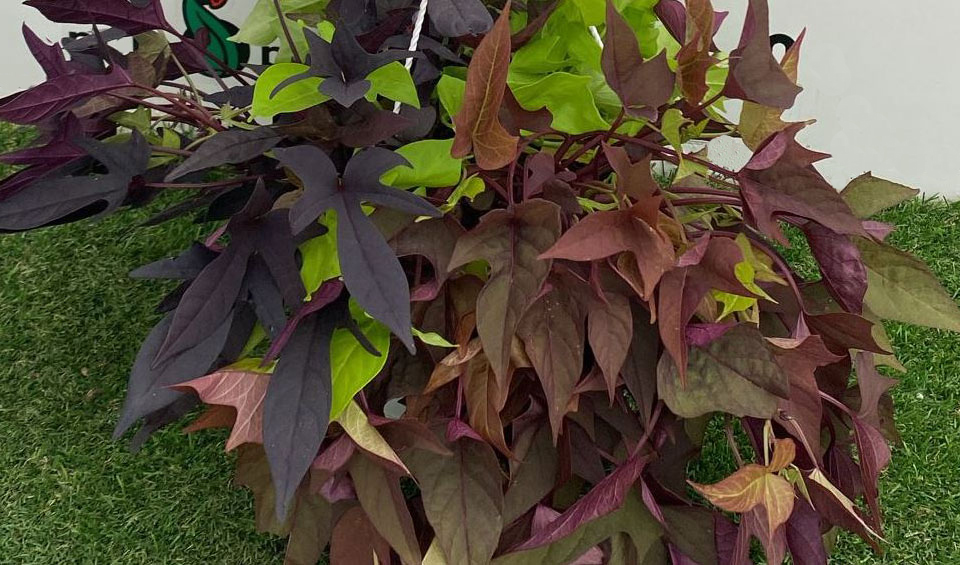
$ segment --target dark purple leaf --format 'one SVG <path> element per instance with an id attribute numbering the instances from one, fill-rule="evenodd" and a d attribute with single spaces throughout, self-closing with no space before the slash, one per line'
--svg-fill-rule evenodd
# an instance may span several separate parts
<path id="1" fill-rule="evenodd" d="M 321 312 L 308 317 L 299 324 L 288 342 L 269 383 L 263 407 L 263 434 L 264 444 L 276 493 L 276 516 L 283 520 L 296 491 L 316 456 L 327 430 L 331 405 L 330 341 L 339 320 L 328 312 Z"/>
<path id="2" fill-rule="evenodd" d="M 255 254 L 250 260 L 245 277 L 244 284 L 248 291 L 257 317 L 272 340 L 276 340 L 281 331 L 287 323 L 286 311 L 284 307 L 283 298 L 263 258 Z"/>
<path id="3" fill-rule="evenodd" d="M 785 530 L 787 545 L 795 565 L 827 565 L 827 556 L 821 531 L 820 517 L 815 509 L 807 502 L 801 499 L 795 503 L 793 512 L 785 526 Z"/>
<path id="4" fill-rule="evenodd" d="M 287 209 L 277 209 L 264 215 L 258 223 L 255 245 L 260 257 L 265 261 L 288 307 L 295 308 L 301 305 L 306 294 L 306 290 L 301 279 L 299 267 L 296 260 L 297 242 L 291 231 Z"/>
<path id="5" fill-rule="evenodd" d="M 131 180 L 146 169 L 150 151 L 145 139 L 138 133 L 134 133 L 129 142 L 109 144 L 86 139 L 73 140 L 78 145 L 107 168 L 108 174 L 97 176 L 56 177 L 39 181 L 5 199 L 0 210 L 0 230 L 19 231 L 57 223 L 62 223 L 112 211 L 125 200 Z"/>
<path id="6" fill-rule="evenodd" d="M 335 166 L 323 151 L 313 146 L 301 146 L 274 150 L 277 158 L 304 182 L 304 193 L 290 211 L 290 220 L 294 233 L 298 233 L 311 224 L 328 208 L 337 212 L 337 231 L 338 253 L 345 284 L 359 305 L 368 313 L 389 327 L 412 352 L 414 347 L 410 321 L 410 293 L 403 270 L 395 254 L 371 220 L 366 216 L 361 207 L 363 201 L 417 215 L 438 216 L 440 212 L 420 198 L 408 192 L 381 184 L 379 178 L 385 171 L 407 162 L 401 156 L 383 148 L 370 148 L 354 156 L 347 164 L 342 181 L 337 176 Z"/>
<path id="7" fill-rule="evenodd" d="M 183 395 L 171 404 L 145 416 L 143 423 L 129 443 L 128 448 L 133 453 L 137 453 L 151 436 L 160 429 L 182 418 L 199 405 L 201 401 L 194 395 Z"/>
<path id="8" fill-rule="evenodd" d="M 138 268 L 129 273 L 130 278 L 147 279 L 190 280 L 198 276 L 201 272 L 218 254 L 198 242 L 193 242 L 191 246 L 176 257 L 157 261 Z"/>
<path id="9" fill-rule="evenodd" d="M 160 0 L 148 0 L 133 2 L 126 0 L 27 0 L 24 4 L 37 9 L 49 20 L 60 23 L 89 24 L 99 24 L 119 28 L 132 35 L 152 30 L 167 29 L 171 27 L 165 20 Z"/>
<path id="10" fill-rule="evenodd" d="M 227 104 L 236 108 L 243 108 L 249 106 L 253 103 L 254 89 L 254 85 L 239 85 L 220 92 L 213 93 L 206 96 L 206 100 L 220 106 Z M 174 54 L 178 53 L 174 48 Z"/>
<path id="11" fill-rule="evenodd" d="M 326 79 L 319 86 L 320 92 L 326 94 L 345 107 L 349 107 L 364 96 L 369 89 L 370 83 L 364 79 L 370 72 L 391 62 L 420 55 L 412 52 L 394 50 L 372 54 L 367 52 L 360 44 L 351 30 L 346 26 L 339 26 L 335 32 L 330 44 L 309 29 L 305 29 L 305 36 L 309 45 L 309 70 L 290 77 L 276 86 L 272 93 L 274 95 L 290 84 L 311 77 L 322 77 Z"/>
<path id="12" fill-rule="evenodd" d="M 118 65 L 114 65 L 108 74 L 71 74 L 58 76 L 25 91 L 5 102 L 0 108 L 0 119 L 19 124 L 35 124 L 45 119 L 67 110 L 93 96 L 121 88 L 132 86 L 134 82 L 131 76 Z"/>
<path id="13" fill-rule="evenodd" d="M 863 310 L 863 301 L 867 288 L 867 272 L 858 248 L 851 240 L 849 236 L 839 234 L 815 222 L 808 222 L 802 227 L 811 250 L 819 265 L 826 287 L 837 301 L 846 311 L 856 314 L 861 314 Z"/>
<path id="14" fill-rule="evenodd" d="M 24 23 L 22 27 L 22 32 L 26 43 L 32 54 L 44 71 L 48 80 L 71 72 L 70 64 L 66 60 L 64 56 L 63 51 L 59 43 L 48 45 L 41 39 Z"/>
<path id="15" fill-rule="evenodd" d="M 195 152 L 166 176 L 165 181 L 169 182 L 193 172 L 226 164 L 235 164 L 244 163 L 253 159 L 272 148 L 281 140 L 281 136 L 274 130 L 268 127 L 261 127 L 253 130 L 233 129 L 219 132 L 199 146 Z"/>
<path id="16" fill-rule="evenodd" d="M 137 356 L 129 379 L 126 397 L 120 418 L 114 431 L 114 437 L 119 438 L 136 420 L 171 404 L 184 395 L 168 387 L 202 376 L 208 371 L 222 350 L 231 326 L 230 315 L 217 327 L 212 328 L 197 345 L 167 360 L 155 365 L 154 360 L 164 340 L 170 329 L 173 317 L 168 315 L 153 329 L 143 344 Z"/>
<path id="17" fill-rule="evenodd" d="M 493 26 L 493 19 L 482 1 L 478 0 L 432 0 L 427 6 L 429 16 L 434 27 L 439 34 L 446 37 L 460 37 L 466 35 L 480 35 L 485 33 Z"/>
<path id="18" fill-rule="evenodd" d="M 620 508 L 628 492 L 647 464 L 647 458 L 633 455 L 553 521 L 541 533 L 536 534 L 512 551 L 518 551 L 550 544 L 571 534 L 584 523 L 597 519 Z"/>
<path id="19" fill-rule="evenodd" d="M 25 148 L 0 155 L 0 161 L 12 165 L 41 165 L 58 167 L 84 156 L 88 153 L 71 141 L 84 135 L 81 123 L 73 113 L 66 113 L 58 123 L 58 128 L 47 141 L 44 145 Z"/>
<path id="20" fill-rule="evenodd" d="M 252 252 L 252 242 L 239 241 L 231 244 L 199 274 L 184 294 L 173 316 L 168 335 L 157 355 L 157 362 L 161 362 L 203 341 L 215 327 L 219 327 L 229 315 L 239 294 L 249 258 Z"/>
<path id="21" fill-rule="evenodd" d="M 676 41 L 682 45 L 686 40 L 686 22 L 687 16 L 685 6 L 678 0 L 660 0 L 654 9 L 657 16 L 670 34 Z"/>
<path id="22" fill-rule="evenodd" d="M 330 280 L 323 283 L 319 289 L 313 294 L 309 302 L 305 303 L 282 328 L 279 334 L 275 338 L 263 360 L 264 365 L 277 357 L 291 337 L 299 324 L 305 318 L 320 310 L 338 298 L 342 292 L 344 285 L 338 280 Z"/>

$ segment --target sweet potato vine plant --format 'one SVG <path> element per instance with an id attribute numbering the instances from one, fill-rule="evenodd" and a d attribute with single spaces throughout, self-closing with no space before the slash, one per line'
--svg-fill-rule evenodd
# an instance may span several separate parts
<path id="1" fill-rule="evenodd" d="M 833 529 L 848 529 L 879 549 L 882 539 L 877 480 L 896 437 L 888 379 L 877 366 L 899 367 L 880 322 L 887 319 L 960 330 L 960 312 L 921 261 L 883 242 L 892 227 L 867 218 L 917 191 L 865 174 L 837 193 L 814 168 L 826 155 L 804 148 L 794 138 L 806 124 L 780 120 L 801 89 L 795 83 L 802 36 L 778 62 L 770 51 L 766 0 L 751 0 L 739 46 L 726 54 L 712 40 L 725 17 L 704 0 L 532 0 L 516 4 L 470 0 L 429 0 L 423 25 L 414 25 L 421 3 L 402 0 L 258 0 L 238 36 L 247 42 L 281 45 L 275 65 L 234 70 L 207 51 L 209 36 L 180 34 L 166 22 L 158 0 L 27 0 L 52 21 L 92 25 L 90 35 L 50 45 L 25 28 L 25 40 L 48 76 L 44 83 L 0 101 L 0 119 L 42 129 L 42 144 L 1 157 L 25 168 L 0 183 L 0 231 L 17 232 L 143 206 L 165 191 L 183 196 L 147 224 L 189 214 L 210 226 L 210 236 L 174 257 L 137 268 L 132 276 L 179 281 L 156 309 L 163 315 L 137 354 L 116 436 L 139 424 L 134 443 L 205 404 L 188 429 L 231 427 L 227 450 L 237 449 L 237 482 L 254 490 L 259 528 L 288 536 L 287 562 L 314 563 L 327 551 L 332 564 L 748 563 L 763 552 L 767 563 L 825 564 Z M 687 480 L 706 438 L 719 438 L 740 468 L 714 485 Z M 820 280 L 801 279 L 779 253 L 788 232 L 805 238 L 820 267 Z M 723 136 L 741 139 L 754 155 L 736 172 L 711 163 L 703 142 Z M 123 36 L 134 36 L 133 51 L 119 51 Z"/>

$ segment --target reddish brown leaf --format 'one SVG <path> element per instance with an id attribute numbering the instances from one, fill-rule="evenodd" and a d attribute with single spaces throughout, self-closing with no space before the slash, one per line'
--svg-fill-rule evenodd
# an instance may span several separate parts
<path id="1" fill-rule="evenodd" d="M 622 294 L 606 293 L 606 302 L 597 301 L 590 310 L 588 316 L 588 338 L 592 350 L 603 375 L 609 397 L 612 403 L 617 379 L 626 359 L 634 332 L 630 301 Z"/>
<path id="2" fill-rule="evenodd" d="M 813 335 L 802 340 L 785 338 L 768 338 L 778 362 L 790 378 L 790 394 L 788 399 L 780 399 L 779 406 L 778 421 L 808 449 L 813 455 L 814 462 L 819 463 L 822 457 L 820 440 L 821 430 L 822 409 L 819 391 L 814 372 L 818 368 L 838 361 L 842 358 L 834 354 L 826 348 L 819 336 Z"/>
<path id="3" fill-rule="evenodd" d="M 403 563 L 418 564 L 421 560 L 421 555 L 412 518 L 401 490 L 398 476 L 392 474 L 379 464 L 367 456 L 361 455 L 351 460 L 350 474 L 362 508 L 366 511 L 368 518 L 379 533 L 399 555 Z"/>
<path id="4" fill-rule="evenodd" d="M 852 212 L 845 200 L 811 165 L 823 155 L 806 150 L 796 142 L 795 137 L 804 124 L 798 124 L 772 136 L 739 173 L 741 191 L 749 216 L 749 220 L 763 233 L 786 245 L 790 245 L 778 226 L 774 216 L 785 214 L 814 221 L 838 234 L 867 236 L 862 223 Z"/>
<path id="5" fill-rule="evenodd" d="M 227 428 L 232 428 L 235 422 L 237 413 L 235 409 L 229 406 L 211 405 L 201 415 L 183 429 L 183 433 L 191 433 L 205 429 L 226 427 Z"/>
<path id="6" fill-rule="evenodd" d="M 860 392 L 860 402 L 859 415 L 867 424 L 879 428 L 881 424 L 879 412 L 880 397 L 897 384 L 898 380 L 885 377 L 876 370 L 873 354 L 861 351 L 856 354 L 855 363 L 858 385 Z"/>
<path id="7" fill-rule="evenodd" d="M 489 170 L 501 168 L 513 160 L 516 154 L 518 138 L 509 134 L 499 120 L 499 113 L 504 97 L 511 47 L 509 15 L 511 5 L 508 0 L 496 22 L 477 47 L 469 64 L 462 108 L 454 118 L 456 134 L 451 153 L 455 157 L 466 157 L 472 151 L 480 168 Z"/>
<path id="8" fill-rule="evenodd" d="M 564 233 L 554 246 L 539 256 L 545 259 L 567 259 L 577 261 L 590 261 L 605 258 L 627 250 L 634 255 L 643 281 L 643 297 L 649 297 L 665 271 L 671 267 L 675 257 L 673 247 L 668 237 L 646 221 L 643 216 L 648 215 L 647 205 L 639 204 L 627 210 L 595 212 L 585 217 Z"/>
<path id="9" fill-rule="evenodd" d="M 551 544 L 571 534 L 581 525 L 611 513 L 621 507 L 628 492 L 648 462 L 645 458 L 635 455 L 628 459 L 558 517 L 550 522 L 548 526 L 513 550 L 518 551 Z"/>
<path id="10" fill-rule="evenodd" d="M 421 488 L 424 512 L 436 535 L 436 540 L 449 564 L 484 565 L 489 563 L 496 548 L 502 527 L 503 496 L 501 485 L 501 471 L 494 450 L 485 443 L 464 438 L 450 445 L 453 455 L 439 458 L 433 453 L 413 449 L 405 458 Z"/>
<path id="11" fill-rule="evenodd" d="M 708 69 L 719 61 L 710 54 L 713 39 L 715 23 L 714 12 L 710 0 L 688 0 L 687 6 L 686 39 L 677 56 L 679 85 L 686 101 L 696 106 L 702 101 L 708 90 L 706 79 Z"/>
<path id="12" fill-rule="evenodd" d="M 739 282 L 734 273 L 734 266 L 743 260 L 743 253 L 732 239 L 704 237 L 679 258 L 677 268 L 667 272 L 660 284 L 657 305 L 659 320 L 658 325 L 663 345 L 675 362 L 681 383 L 685 382 L 688 353 L 688 347 L 685 329 L 703 298 L 712 289 L 745 296 L 753 295 Z"/>
<path id="13" fill-rule="evenodd" d="M 855 436 L 864 491 L 864 497 L 871 511 L 874 526 L 879 529 L 881 517 L 878 498 L 878 480 L 879 474 L 890 462 L 891 452 L 886 440 L 878 429 L 862 421 L 857 417 L 853 417 Z"/>
<path id="14" fill-rule="evenodd" d="M 463 392 L 465 396 L 470 426 L 506 456 L 513 457 L 506 443 L 500 413 L 506 402 L 509 389 L 509 379 L 499 380 L 484 355 L 478 355 L 467 362 L 463 375 Z"/>
<path id="15" fill-rule="evenodd" d="M 539 298 L 525 315 L 518 329 L 518 334 L 524 342 L 525 350 L 535 368 L 546 395 L 547 408 L 555 442 L 558 436 L 574 390 L 583 370 L 584 328 L 585 316 L 576 300 L 562 287 L 558 287 Z"/>
<path id="16" fill-rule="evenodd" d="M 352 565 L 370 565 L 390 563 L 390 546 L 379 534 L 368 516 L 360 506 L 354 506 L 345 512 L 334 527 L 330 547 L 330 554 L 329 558 L 331 563 L 342 563 Z"/>
<path id="17" fill-rule="evenodd" d="M 493 210 L 485 215 L 478 226 L 458 240 L 448 268 L 452 270 L 473 261 L 486 260 L 491 266 L 490 276 L 477 299 L 477 329 L 484 351 L 499 379 L 504 379 L 507 374 L 513 337 L 523 315 L 535 299 L 550 270 L 551 261 L 540 259 L 539 255 L 552 246 L 560 233 L 559 206 L 544 200 L 533 199 L 516 206 L 514 210 Z"/>
<path id="18" fill-rule="evenodd" d="M 617 11 L 612 0 L 606 0 L 606 35 L 602 51 L 601 66 L 608 83 L 620 99 L 628 114 L 655 120 L 658 114 L 658 108 L 669 101 L 674 89 L 675 78 L 667 63 L 666 53 L 662 52 L 652 60 L 643 61 L 636 36 L 629 24 Z"/>
<path id="19" fill-rule="evenodd" d="M 659 188 L 658 184 L 653 178 L 651 171 L 651 162 L 652 156 L 648 155 L 642 158 L 635 163 L 631 163 L 628 152 L 624 148 L 603 143 L 602 147 L 605 156 L 617 175 L 617 189 L 634 199 L 646 200 L 653 196 Z M 650 206 L 655 217 L 659 204 L 658 200 L 654 205 Z"/>
<path id="20" fill-rule="evenodd" d="M 174 389 L 185 391 L 194 391 L 204 403 L 231 407 L 236 410 L 236 420 L 226 445 L 227 452 L 244 443 L 262 443 L 262 406 L 270 378 L 267 374 L 243 370 L 232 370 L 228 368 L 178 385 Z"/>
<path id="21" fill-rule="evenodd" d="M 728 97 L 738 98 L 781 109 L 790 108 L 801 90 L 786 74 L 774 57 L 770 48 L 768 6 L 766 0 L 749 0 L 748 9 L 739 47 L 730 54 L 730 71 L 724 92 Z"/>

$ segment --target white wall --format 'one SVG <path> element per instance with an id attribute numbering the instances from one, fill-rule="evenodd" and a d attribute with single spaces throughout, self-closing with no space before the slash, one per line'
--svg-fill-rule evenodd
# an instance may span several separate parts
<path id="1" fill-rule="evenodd" d="M 799 81 L 804 90 L 786 116 L 795 120 L 815 118 L 817 123 L 805 129 L 799 138 L 807 145 L 835 156 L 816 165 L 838 189 L 864 171 L 918 188 L 927 193 L 960 198 L 960 144 L 955 137 L 960 130 L 960 70 L 956 63 L 956 39 L 960 31 L 960 0 L 770 0 L 771 33 L 784 33 L 795 38 L 805 26 L 808 30 L 800 55 Z M 717 39 L 721 49 L 732 49 L 738 41 L 746 0 L 714 0 L 715 9 L 732 11 Z"/>
<path id="2" fill-rule="evenodd" d="M 808 33 L 801 55 L 799 80 L 804 89 L 787 118 L 819 120 L 801 134 L 801 140 L 812 147 L 835 156 L 818 166 L 837 188 L 864 171 L 913 186 L 927 193 L 960 197 L 960 145 L 954 137 L 960 129 L 960 71 L 956 64 L 956 38 L 960 31 L 960 0 L 770 0 L 771 31 L 796 37 L 805 25 Z M 62 27 L 46 22 L 32 9 L 21 6 L 17 0 L 4 0 L 0 13 L 0 47 L 5 56 L 0 61 L 0 96 L 35 83 L 42 78 L 22 43 L 19 26 L 24 19 L 41 35 L 52 39 L 62 35 Z M 714 0 L 715 8 L 732 11 L 717 39 L 721 48 L 729 50 L 736 45 L 747 0 Z M 223 13 L 240 14 L 253 0 L 230 0 Z M 172 21 L 178 17 L 180 0 L 164 0 Z M 713 155 L 736 162 L 737 155 L 729 150 Z"/>

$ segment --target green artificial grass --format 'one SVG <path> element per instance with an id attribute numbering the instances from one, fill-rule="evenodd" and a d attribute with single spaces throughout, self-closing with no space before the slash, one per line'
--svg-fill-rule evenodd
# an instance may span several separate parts
<path id="1" fill-rule="evenodd" d="M 143 338 L 159 317 L 152 309 L 170 285 L 130 280 L 125 274 L 134 267 L 173 254 L 210 229 L 181 220 L 150 228 L 134 227 L 161 205 L 153 204 L 150 209 L 124 213 L 98 223 L 88 221 L 24 234 L 0 236 L 0 564 L 32 565 L 73 563 L 150 564 L 281 564 L 284 540 L 255 533 L 251 495 L 231 485 L 232 455 L 222 453 L 226 433 L 209 431 L 185 437 L 175 425 L 156 434 L 136 456 L 110 437 L 123 397 L 128 369 Z M 893 392 L 903 444 L 894 448 L 892 466 L 881 477 L 881 498 L 885 513 L 886 553 L 878 556 L 856 537 L 841 534 L 832 562 L 842 564 L 960 563 L 960 368 L 960 335 L 891 323 L 889 328 L 907 372 Z M 900 227 L 890 240 L 925 259 L 955 297 L 960 291 L 960 204 L 916 200 L 889 212 L 881 218 Z M 722 441 L 704 455 L 698 469 L 724 470 L 733 465 Z M 31 134 L 0 125 L 0 148 L 23 143 Z M 790 255 L 808 275 L 813 265 L 800 245 Z"/>

